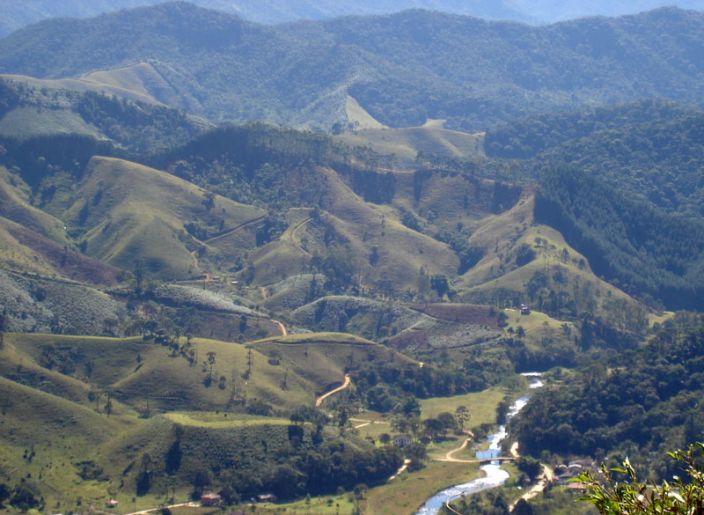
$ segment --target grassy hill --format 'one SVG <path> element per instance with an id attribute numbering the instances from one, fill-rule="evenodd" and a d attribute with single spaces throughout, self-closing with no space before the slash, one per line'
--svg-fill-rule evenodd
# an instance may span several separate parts
<path id="1" fill-rule="evenodd" d="M 441 126 L 435 126 L 430 124 L 419 127 L 394 129 L 374 127 L 365 127 L 339 136 L 339 140 L 351 146 L 367 146 L 380 153 L 396 156 L 401 164 L 410 165 L 414 164 L 418 153 L 461 159 L 475 159 L 483 157 L 483 136 L 479 134 L 472 134 L 445 129 Z"/>
<path id="2" fill-rule="evenodd" d="M 595 276 L 589 267 L 588 260 L 566 243 L 560 233 L 549 227 L 535 224 L 534 213 L 535 200 L 533 194 L 527 192 L 519 203 L 510 210 L 490 218 L 471 237 L 469 241 L 475 247 L 484 249 L 483 257 L 476 265 L 460 278 L 458 286 L 462 298 L 474 301 L 497 303 L 507 303 L 512 306 L 527 303 L 540 310 L 567 317 L 589 313 L 611 320 L 630 329 L 644 330 L 644 313 L 636 301 L 623 292 Z M 638 314 L 630 317 L 620 317 L 624 311 Z M 620 305 L 620 309 L 614 309 L 614 305 Z"/>
<path id="3" fill-rule="evenodd" d="M 368 443 L 351 436 L 341 439 L 330 429 L 303 423 L 298 431 L 287 418 L 273 416 L 272 408 L 283 415 L 300 406 L 312 406 L 316 396 L 341 380 L 348 367 L 377 360 L 410 362 L 390 350 L 354 336 L 322 333 L 259 341 L 247 346 L 200 339 L 182 339 L 175 348 L 140 338 L 120 339 L 28 334 L 6 334 L 0 353 L 0 388 L 1 396 L 0 479 L 14 489 L 18 471 L 31 474 L 27 486 L 48 505 L 59 507 L 98 506 L 113 496 L 123 505 L 138 508 L 154 506 L 167 494 L 183 499 L 196 487 L 237 485 L 238 491 L 250 495 L 268 487 L 286 497 L 274 474 L 279 464 L 274 457 L 313 452 L 327 456 L 331 445 L 343 444 L 345 452 L 338 455 L 338 467 L 354 467 L 376 452 Z M 392 459 L 379 478 L 386 478 L 398 467 L 396 454 L 386 450 L 373 459 Z M 350 489 L 353 485 L 340 468 L 328 479 Z M 239 476 L 244 470 L 258 481 L 247 483 Z M 192 366 L 186 358 L 192 349 L 196 355 Z M 193 477 L 204 472 L 205 483 L 200 484 Z M 212 374 L 213 382 L 207 386 L 205 379 Z M 225 470 L 220 465 L 233 461 Z M 321 482 L 315 488 L 326 489 Z"/>
<path id="4" fill-rule="evenodd" d="M 69 243 L 62 221 L 31 205 L 31 190 L 18 178 L 10 174 L 6 168 L 0 166 L 0 216 L 13 221 L 27 229 L 39 234 L 58 243 L 65 245 Z"/>
<path id="5" fill-rule="evenodd" d="M 0 83 L 0 138 L 24 141 L 37 137 L 64 134 L 81 135 L 112 143 L 118 147 L 142 153 L 151 153 L 184 143 L 209 128 L 208 122 L 166 107 L 155 100 L 146 90 L 150 88 L 168 97 L 168 85 L 157 76 L 157 72 L 146 62 L 111 71 L 96 71 L 78 79 L 43 80 L 19 76 L 0 76 Z"/>
<path id="6" fill-rule="evenodd" d="M 417 10 L 386 16 L 345 18 L 331 21 L 268 27 L 245 22 L 236 17 L 180 3 L 168 4 L 116 13 L 89 20 L 50 20 L 16 33 L 0 42 L 0 72 L 55 79 L 79 76 L 100 70 L 112 74 L 136 63 L 149 62 L 158 80 L 153 84 L 135 80 L 138 91 L 146 85 L 148 94 L 157 100 L 217 120 L 263 120 L 290 125 L 330 127 L 350 122 L 345 112 L 349 95 L 379 123 L 393 127 L 417 126 L 429 119 L 447 119 L 449 128 L 475 131 L 521 116 L 564 108 L 616 102 L 655 96 L 700 103 L 702 66 L 694 57 L 701 49 L 699 33 L 703 15 L 669 8 L 620 19 L 593 18 L 540 27 L 484 21 L 472 18 Z M 173 89 L 162 88 L 165 80 Z M 430 40 L 420 34 L 435 34 Z"/>
<path id="7" fill-rule="evenodd" d="M 148 408 L 153 413 L 179 411 L 241 410 L 256 399 L 284 412 L 302 405 L 312 406 L 316 395 L 326 391 L 330 384 L 341 382 L 347 367 L 365 360 L 390 359 L 405 362 L 410 361 L 388 349 L 358 337 L 336 333 L 308 333 L 255 341 L 248 346 L 203 339 L 181 340 L 170 346 L 139 338 L 124 339 L 22 334 L 8 335 L 4 350 L 3 375 L 41 390 L 39 375 L 44 374 L 45 388 L 74 402 L 91 405 L 86 396 L 89 390 L 112 393 L 113 399 L 142 413 Z M 215 359 L 211 373 L 207 356 L 212 352 Z M 23 366 L 21 373 L 14 370 L 19 363 Z M 212 376 L 212 384 L 207 384 L 207 376 Z"/>
<path id="8" fill-rule="evenodd" d="M 338 261 L 330 266 L 341 265 L 344 257 L 351 272 L 350 281 L 357 282 L 363 289 L 367 284 L 373 286 L 383 279 L 389 282 L 395 290 L 414 286 L 421 266 L 426 266 L 429 271 L 437 273 L 450 273 L 457 268 L 457 258 L 447 246 L 425 235 L 412 230 L 402 225 L 394 212 L 388 208 L 364 202 L 332 169 L 322 168 L 317 171 L 318 177 L 326 187 L 329 203 L 319 215 L 311 212 L 297 222 L 292 218 L 288 229 L 279 240 L 260 249 L 252 256 L 257 282 L 266 285 L 280 280 L 282 274 L 291 275 L 304 272 L 314 255 L 324 255 L 330 244 L 325 242 L 326 237 L 339 246 L 340 252 L 331 256 Z M 298 257 L 298 267 L 295 260 L 287 258 L 291 254 Z"/>
<path id="9" fill-rule="evenodd" d="M 82 185 L 66 205 L 65 216 L 68 223 L 83 229 L 86 253 L 116 266 L 129 269 L 142 261 L 146 271 L 158 277 L 183 278 L 198 274 L 201 270 L 200 263 L 192 253 L 205 246 L 195 237 L 187 233 L 184 225 L 189 222 L 210 230 L 214 233 L 227 227 L 233 227 L 260 216 L 261 211 L 256 208 L 241 205 L 221 197 L 208 197 L 207 192 L 168 174 L 129 162 L 106 158 L 94 158 L 89 164 Z M 141 186 L 137 189 L 133 188 L 134 183 Z"/>

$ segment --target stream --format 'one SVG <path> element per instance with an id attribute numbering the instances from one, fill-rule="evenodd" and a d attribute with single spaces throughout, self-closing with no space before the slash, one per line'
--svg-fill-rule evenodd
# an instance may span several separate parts
<path id="1" fill-rule="evenodd" d="M 502 469 L 499 461 L 493 461 L 488 464 L 481 466 L 480 470 L 484 473 L 484 477 L 478 478 L 469 482 L 448 488 L 438 493 L 432 497 L 418 510 L 416 515 L 437 515 L 442 507 L 449 502 L 490 489 L 501 487 L 509 478 L 508 472 Z M 490 434 L 487 438 L 490 444 L 487 450 L 476 452 L 476 458 L 480 460 L 491 460 L 501 456 L 501 444 L 508 435 L 505 425 L 501 425 L 496 433 Z M 508 421 L 525 407 L 531 395 L 526 394 L 512 404 L 507 415 Z M 545 386 L 541 379 L 542 373 L 525 373 L 521 374 L 529 380 L 529 389 L 534 390 Z"/>

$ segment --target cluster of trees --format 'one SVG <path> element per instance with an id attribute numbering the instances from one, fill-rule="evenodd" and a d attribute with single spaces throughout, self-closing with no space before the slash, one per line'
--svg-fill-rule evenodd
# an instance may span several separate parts
<path id="1" fill-rule="evenodd" d="M 547 389 L 536 394 L 521 413 L 512 421 L 512 434 L 516 435 L 524 452 L 537 456 L 544 452 L 598 456 L 630 456 L 634 462 L 646 465 L 651 475 L 663 477 L 669 472 L 657 458 L 668 448 L 679 448 L 701 439 L 704 422 L 702 399 L 704 392 L 704 364 L 701 357 L 704 352 L 704 316 L 681 314 L 663 325 L 655 337 L 641 348 L 616 355 L 603 364 L 595 364 L 585 369 L 573 380 L 558 389 Z"/>
<path id="2" fill-rule="evenodd" d="M 0 483 L 0 509 L 10 508 L 26 512 L 32 509 L 43 510 L 44 506 L 44 498 L 37 492 L 35 488 L 23 479 L 22 481 L 13 488 L 4 483 Z"/>
<path id="3" fill-rule="evenodd" d="M 68 189 L 83 172 L 89 160 L 95 155 L 112 156 L 118 155 L 117 150 L 108 142 L 100 141 L 88 136 L 73 134 L 40 136 L 23 140 L 18 140 L 10 138 L 0 138 L 0 145 L 6 150 L 0 154 L 0 163 L 10 169 L 18 171 L 21 177 L 39 194 L 41 199 L 50 199 L 52 194 L 58 189 L 63 187 Z"/>
<path id="4" fill-rule="evenodd" d="M 202 133 L 208 126 L 201 122 L 196 122 L 181 111 L 167 107 L 131 101 L 93 92 L 87 92 L 73 97 L 73 109 L 87 122 L 96 127 L 112 140 L 129 149 L 131 153 L 147 155 L 185 143 Z"/>
<path id="5" fill-rule="evenodd" d="M 690 217 L 701 217 L 704 213 L 704 187 L 701 183 L 700 171 L 704 163 L 704 143 L 701 137 L 704 126 L 704 115 L 701 111 L 676 107 L 662 112 L 656 108 L 651 111 L 648 105 L 644 105 L 642 117 L 650 116 L 647 121 L 595 132 L 587 137 L 569 141 L 544 153 L 532 163 L 537 169 L 557 163 L 568 166 L 577 166 L 583 171 L 603 181 L 608 185 L 642 201 L 646 201 L 667 212 L 685 214 Z"/>
<path id="6" fill-rule="evenodd" d="M 138 495 L 144 495 L 176 478 L 189 481 L 195 498 L 208 489 L 220 492 L 226 502 L 232 504 L 266 493 L 271 493 L 283 500 L 312 495 L 330 494 L 341 490 L 351 490 L 361 484 L 372 486 L 388 479 L 403 463 L 401 450 L 392 445 L 377 448 L 351 436 L 341 437 L 335 436 L 323 426 L 329 422 L 325 416 L 306 407 L 291 414 L 291 424 L 287 426 L 259 426 L 232 432 L 206 433 L 200 429 L 176 427 L 172 433 L 170 443 L 163 457 L 144 455 L 136 479 L 135 487 Z"/>
<path id="7" fill-rule="evenodd" d="M 498 383 L 508 373 L 513 372 L 513 367 L 508 361 L 496 362 L 491 354 L 485 355 L 478 353 L 467 358 L 461 366 L 445 366 L 441 368 L 427 364 L 423 367 L 413 364 L 375 361 L 362 363 L 351 372 L 355 385 L 356 394 L 368 408 L 383 412 L 393 411 L 411 416 L 418 408 L 417 398 L 425 398 L 458 395 L 474 391 L 479 391 Z"/>

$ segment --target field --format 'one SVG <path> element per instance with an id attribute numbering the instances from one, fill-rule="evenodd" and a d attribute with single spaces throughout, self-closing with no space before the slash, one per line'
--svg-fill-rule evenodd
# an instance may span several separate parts
<path id="1" fill-rule="evenodd" d="M 465 406 L 468 410 L 470 417 L 466 427 L 476 427 L 483 424 L 490 423 L 495 423 L 496 417 L 496 408 L 505 395 L 505 390 L 501 388 L 493 388 L 485 391 L 450 397 L 425 399 L 420 400 L 421 412 L 421 416 L 423 419 L 436 417 L 441 413 L 445 412 L 454 413 L 459 406 Z"/>
<path id="2" fill-rule="evenodd" d="M 322 496 L 290 503 L 272 504 L 258 504 L 252 508 L 252 513 L 278 514 L 283 513 L 289 513 L 305 515 L 353 515 L 355 508 L 354 495 L 351 493 L 338 496 Z"/>

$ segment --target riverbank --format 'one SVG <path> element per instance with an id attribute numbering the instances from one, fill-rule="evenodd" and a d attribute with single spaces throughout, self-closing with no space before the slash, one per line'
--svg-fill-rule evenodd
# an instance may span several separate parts
<path id="1" fill-rule="evenodd" d="M 488 435 L 489 449 L 476 452 L 476 458 L 491 462 L 480 467 L 480 471 L 484 473 L 484 476 L 469 482 L 450 487 L 440 491 L 426 501 L 416 513 L 416 515 L 437 515 L 444 506 L 460 498 L 476 494 L 483 491 L 503 486 L 510 476 L 508 472 L 502 468 L 500 462 L 497 458 L 501 457 L 501 444 L 508 436 L 506 425 L 501 425 L 495 433 Z M 512 404 L 507 415 L 507 421 L 519 413 L 527 405 L 531 393 L 527 393 Z M 530 381 L 529 392 L 544 386 L 539 373 L 524 374 Z"/>

